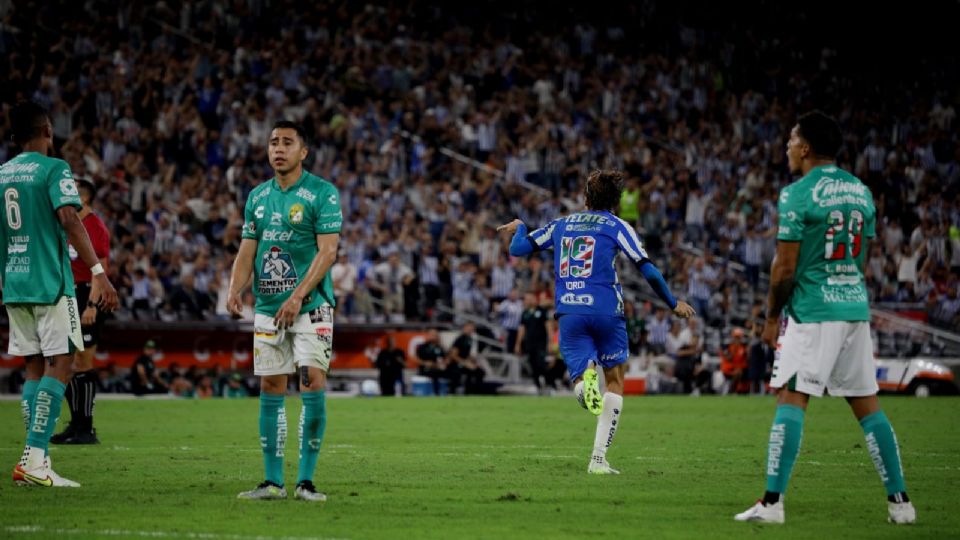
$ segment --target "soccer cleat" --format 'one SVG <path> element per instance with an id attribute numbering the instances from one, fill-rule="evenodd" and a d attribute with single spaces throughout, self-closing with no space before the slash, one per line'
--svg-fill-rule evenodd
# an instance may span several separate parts
<path id="1" fill-rule="evenodd" d="M 762 500 L 758 500 L 756 504 L 745 511 L 734 516 L 735 521 L 745 521 L 781 524 L 785 523 L 785 514 L 783 499 L 774 504 L 764 504 Z"/>
<path id="2" fill-rule="evenodd" d="M 29 470 L 25 470 L 18 464 L 15 468 L 13 474 L 13 479 L 18 485 L 27 486 L 52 487 L 69 487 L 73 488 L 80 487 L 80 484 L 71 480 L 62 477 L 47 466 L 45 460 L 45 466 L 37 469 Z"/>
<path id="3" fill-rule="evenodd" d="M 78 430 L 73 432 L 72 436 L 62 441 L 61 444 L 82 445 L 99 444 L 100 442 L 97 437 L 95 428 L 92 428 L 88 431 L 84 430 L 82 431 Z"/>
<path id="4" fill-rule="evenodd" d="M 315 486 L 311 481 L 307 480 L 299 483 L 295 489 L 295 498 L 301 500 L 316 502 L 321 502 L 326 501 L 327 496 L 323 493 L 317 491 Z"/>
<path id="5" fill-rule="evenodd" d="M 916 511 L 911 502 L 904 502 L 898 503 L 892 502 L 888 502 L 888 514 L 889 512 L 888 522 L 895 524 L 914 524 L 916 520 Z"/>
<path id="6" fill-rule="evenodd" d="M 588 469 L 588 474 L 605 475 L 616 475 L 620 474 L 619 470 L 612 468 L 605 458 L 597 456 L 594 456 L 591 460 Z"/>
<path id="7" fill-rule="evenodd" d="M 595 369 L 589 368 L 583 374 L 584 387 L 583 385 L 584 399 L 588 411 L 598 417 L 603 411 L 603 400 L 599 388 L 598 375 Z"/>
<path id="8" fill-rule="evenodd" d="M 73 423 L 71 421 L 67 426 L 61 433 L 56 434 L 51 437 L 49 442 L 52 444 L 64 444 L 75 435 L 77 431 Z"/>
<path id="9" fill-rule="evenodd" d="M 252 490 L 242 492 L 237 495 L 237 499 L 260 500 L 277 500 L 287 498 L 287 493 L 284 487 L 268 481 L 265 481 Z"/>

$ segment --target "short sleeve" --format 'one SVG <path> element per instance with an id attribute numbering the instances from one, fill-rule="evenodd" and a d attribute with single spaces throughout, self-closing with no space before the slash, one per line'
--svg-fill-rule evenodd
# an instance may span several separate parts
<path id="1" fill-rule="evenodd" d="M 635 229 L 630 224 L 623 220 L 618 218 L 615 226 L 616 234 L 616 240 L 619 247 L 634 263 L 638 264 L 649 259 L 649 258 Z"/>
<path id="2" fill-rule="evenodd" d="M 791 185 L 781 190 L 778 202 L 778 230 L 777 239 L 785 241 L 798 241 L 802 240 L 804 225 L 804 220 L 803 207 L 801 198 L 792 194 Z"/>
<path id="3" fill-rule="evenodd" d="M 51 168 L 48 174 L 47 181 L 47 188 L 48 196 L 52 205 L 55 210 L 68 205 L 78 208 L 82 208 L 82 204 L 74 177 L 67 163 L 61 160 L 57 160 Z"/>
<path id="4" fill-rule="evenodd" d="M 256 216 L 257 210 L 252 203 L 254 192 L 250 193 L 244 208 L 244 220 L 241 237 L 244 239 L 249 239 L 258 240 L 258 234 L 256 221 L 258 216 Z"/>
<path id="5" fill-rule="evenodd" d="M 338 192 L 331 187 L 322 191 L 320 195 L 314 203 L 316 209 L 315 234 L 331 234 L 340 233 L 343 219 Z"/>

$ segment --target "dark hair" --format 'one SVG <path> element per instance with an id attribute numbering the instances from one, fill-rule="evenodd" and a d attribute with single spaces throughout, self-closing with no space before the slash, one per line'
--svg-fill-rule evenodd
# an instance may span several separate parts
<path id="1" fill-rule="evenodd" d="M 618 207 L 624 186 L 624 177 L 622 172 L 617 170 L 596 170 L 588 176 L 585 188 L 586 202 L 587 208 L 591 210 L 607 210 L 612 211 Z"/>
<path id="2" fill-rule="evenodd" d="M 835 120 L 819 110 L 815 110 L 802 115 L 797 121 L 798 133 L 810 146 L 815 155 L 832 159 L 838 154 L 842 144 L 842 135 L 839 126 Z"/>
<path id="3" fill-rule="evenodd" d="M 300 139 L 303 145 L 307 147 L 307 137 L 304 128 L 299 124 L 295 122 L 287 120 L 278 120 L 273 124 L 272 130 L 281 129 L 291 129 L 295 131 Z"/>
<path id="4" fill-rule="evenodd" d="M 10 112 L 10 119 L 12 134 L 12 139 L 15 144 L 21 146 L 42 134 L 42 129 L 45 125 L 45 121 L 49 118 L 47 110 L 35 102 L 29 101 L 24 101 L 17 104 Z"/>

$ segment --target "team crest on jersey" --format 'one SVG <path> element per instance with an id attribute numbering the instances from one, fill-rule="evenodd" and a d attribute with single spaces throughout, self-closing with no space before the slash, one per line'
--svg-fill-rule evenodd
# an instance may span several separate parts
<path id="1" fill-rule="evenodd" d="M 304 216 L 304 206 L 300 203 L 295 203 L 289 208 L 288 218 L 291 224 L 295 224 L 294 225 L 302 223 Z"/>
<path id="2" fill-rule="evenodd" d="M 273 295 L 292 290 L 296 287 L 298 279 L 297 273 L 290 254 L 285 252 L 277 246 L 273 246 L 263 255 L 259 274 L 258 289 L 259 294 Z"/>

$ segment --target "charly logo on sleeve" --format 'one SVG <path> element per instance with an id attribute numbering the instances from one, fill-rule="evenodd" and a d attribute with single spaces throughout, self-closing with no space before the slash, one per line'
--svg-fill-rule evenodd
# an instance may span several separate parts
<path id="1" fill-rule="evenodd" d="M 258 283 L 258 293 L 268 295 L 279 294 L 293 289 L 297 286 L 298 276 L 290 254 L 284 251 L 279 247 L 273 245 L 262 257 Z"/>

